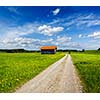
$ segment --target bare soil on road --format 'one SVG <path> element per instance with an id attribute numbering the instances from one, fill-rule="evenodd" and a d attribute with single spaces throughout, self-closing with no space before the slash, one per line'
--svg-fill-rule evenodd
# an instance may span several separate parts
<path id="1" fill-rule="evenodd" d="M 34 78 L 26 83 L 20 88 L 17 91 L 16 89 L 16 93 L 81 93 L 82 91 L 82 86 L 81 86 L 79 78 L 77 74 L 74 66 L 71 59 L 70 55 L 67 55 L 65 56 L 58 61 L 53 64 L 50 66 L 45 70 L 38 75 Z"/>

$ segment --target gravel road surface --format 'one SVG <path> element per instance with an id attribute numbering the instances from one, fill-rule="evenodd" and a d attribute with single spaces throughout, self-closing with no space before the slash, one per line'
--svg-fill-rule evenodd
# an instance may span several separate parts
<path id="1" fill-rule="evenodd" d="M 38 75 L 34 78 L 26 83 L 20 88 L 17 91 L 16 89 L 16 93 L 81 93 L 82 91 L 82 87 L 80 83 L 80 81 L 77 74 L 71 59 L 70 55 L 66 55 L 58 61 L 51 65 L 45 70 Z"/>

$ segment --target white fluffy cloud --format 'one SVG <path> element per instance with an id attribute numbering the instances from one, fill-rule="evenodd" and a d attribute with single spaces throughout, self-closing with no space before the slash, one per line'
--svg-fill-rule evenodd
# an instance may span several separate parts
<path id="1" fill-rule="evenodd" d="M 52 43 L 53 39 L 51 38 L 43 40 L 41 39 L 29 38 L 21 37 L 17 37 L 17 38 L 9 40 L 6 40 L 2 41 L 2 46 L 0 43 L 0 47 L 1 45 L 4 50 L 5 48 L 8 49 L 12 49 L 15 48 L 13 49 L 19 48 L 30 49 L 35 50 L 39 50 L 40 46 L 45 45 L 49 44 L 47 43 Z"/>
<path id="2" fill-rule="evenodd" d="M 23 37 L 19 37 L 9 40 L 4 40 L 2 43 L 3 46 L 2 46 L 5 50 L 5 48 L 8 49 L 12 49 L 15 48 L 13 49 L 22 48 L 29 50 L 27 49 L 32 50 L 39 50 L 41 46 L 46 45 L 56 45 L 58 49 L 74 49 L 81 48 L 80 44 L 73 42 L 72 43 L 72 38 L 67 36 L 57 36 L 54 40 L 53 38 L 43 39 L 29 38 L 25 37 L 27 38 Z"/>
<path id="3" fill-rule="evenodd" d="M 34 51 L 34 48 L 38 48 L 39 50 L 39 47 L 43 45 L 47 45 L 51 44 L 52 46 L 53 38 L 46 39 L 42 40 L 41 38 L 37 39 L 33 38 L 29 38 L 26 36 L 29 36 L 31 34 L 41 34 L 49 36 L 51 36 L 58 32 L 63 31 L 64 28 L 62 27 L 53 27 L 45 25 L 40 26 L 39 24 L 31 23 L 27 24 L 25 24 L 20 26 L 14 27 L 10 27 L 6 28 L 6 29 L 3 35 L 2 36 L 1 38 L 0 36 L 0 48 L 4 48 L 8 49 L 13 48 L 18 48 L 31 49 L 31 47 Z"/>
<path id="4" fill-rule="evenodd" d="M 60 11 L 60 9 L 58 8 L 52 11 L 53 15 L 57 15 Z"/>
<path id="5" fill-rule="evenodd" d="M 3 36 L 2 37 L 3 40 L 9 40 L 22 36 L 26 35 L 31 34 L 34 32 L 35 32 L 36 28 L 37 27 L 33 25 L 35 24 L 26 24 L 21 26 L 15 27 L 14 27 L 6 29 L 6 30 Z"/>
<path id="6" fill-rule="evenodd" d="M 1 39 L 0 37 L 0 40 L 5 40 L 5 41 L 14 39 L 19 37 L 23 36 L 27 35 L 25 36 L 36 33 L 38 34 L 42 34 L 44 35 L 51 36 L 55 34 L 55 33 L 63 31 L 64 28 L 62 27 L 53 27 L 45 25 L 40 26 L 39 24 L 29 23 L 30 24 L 26 24 L 21 26 L 13 27 L 6 29 L 4 35 L 3 35 Z"/>
<path id="7" fill-rule="evenodd" d="M 100 32 L 95 32 L 93 33 L 88 35 L 88 37 L 99 38 L 100 38 Z"/>
<path id="8" fill-rule="evenodd" d="M 57 37 L 56 41 L 62 43 L 60 42 L 64 43 L 69 41 L 73 38 L 65 36 L 60 37 L 62 36 L 57 36 Z"/>
<path id="9" fill-rule="evenodd" d="M 38 31 L 42 34 L 49 36 L 51 36 L 56 33 L 62 31 L 63 31 L 64 28 L 62 27 L 53 27 L 45 25 L 40 26 L 38 27 Z"/>
<path id="10" fill-rule="evenodd" d="M 81 38 L 82 36 L 82 34 L 79 34 L 78 37 Z"/>
<path id="11" fill-rule="evenodd" d="M 72 42 L 72 38 L 67 36 L 57 36 L 57 37 L 53 42 L 52 40 L 52 44 L 57 46 L 59 50 L 60 49 L 81 49 L 81 48 L 80 44 L 76 43 L 77 42 Z"/>

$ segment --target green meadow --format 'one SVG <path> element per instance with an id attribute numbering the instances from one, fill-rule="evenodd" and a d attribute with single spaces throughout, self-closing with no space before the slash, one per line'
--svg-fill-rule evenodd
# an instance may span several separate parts
<path id="1" fill-rule="evenodd" d="M 66 54 L 59 52 L 61 53 L 51 54 L 46 54 L 42 55 L 39 53 L 0 53 L 0 92 L 3 93 L 3 92 L 5 93 L 9 92 L 13 92 L 18 88 L 24 84 L 26 82 L 34 77 L 49 66 L 49 65 L 53 63 L 64 56 Z"/>
<path id="2" fill-rule="evenodd" d="M 3 93 L 13 92 L 18 88 L 41 72 L 45 69 L 50 65 L 61 58 L 66 54 L 62 52 L 58 52 L 55 54 L 46 54 L 42 55 L 39 53 L 0 53 L 0 92 Z M 74 64 L 79 75 L 81 82 L 81 83 L 83 87 L 83 92 L 92 93 L 99 93 L 100 91 L 100 52 L 96 51 L 87 51 L 83 52 L 71 52 L 71 56 Z"/>
<path id="3" fill-rule="evenodd" d="M 100 52 L 96 51 L 94 51 L 90 50 L 92 51 L 87 51 L 83 53 L 71 53 L 71 55 L 73 62 L 76 67 L 76 69 L 80 77 L 82 85 L 83 85 L 83 92 L 94 93 L 100 93 Z"/>

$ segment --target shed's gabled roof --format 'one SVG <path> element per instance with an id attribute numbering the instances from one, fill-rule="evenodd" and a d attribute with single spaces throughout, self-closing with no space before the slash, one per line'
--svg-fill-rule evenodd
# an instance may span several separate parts
<path id="1" fill-rule="evenodd" d="M 57 46 L 43 46 L 39 49 L 44 50 L 53 49 L 57 49 Z"/>

